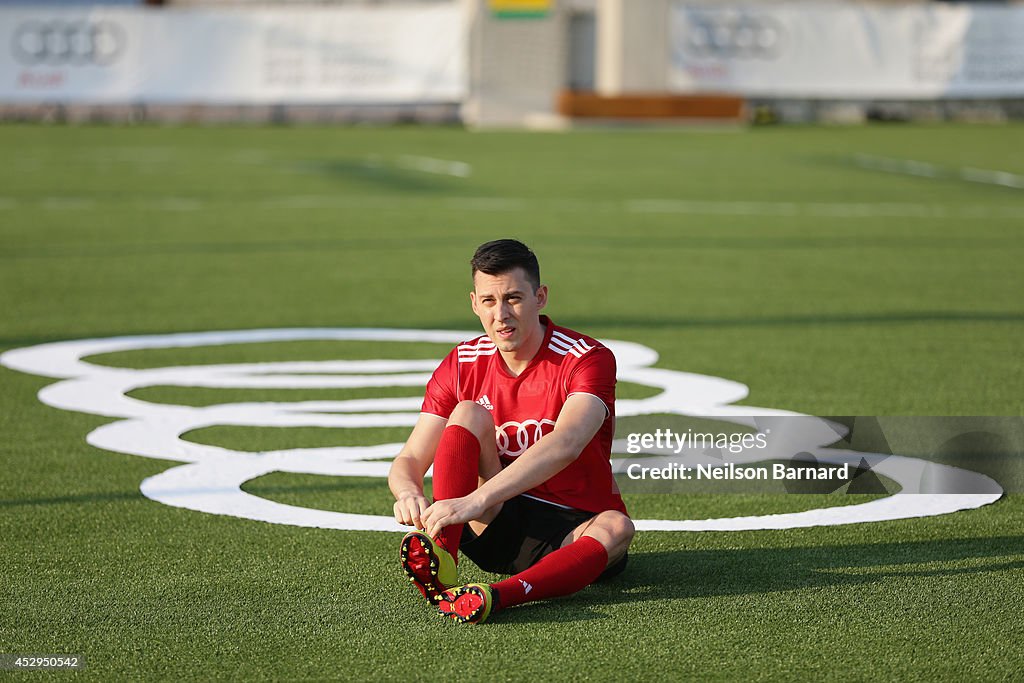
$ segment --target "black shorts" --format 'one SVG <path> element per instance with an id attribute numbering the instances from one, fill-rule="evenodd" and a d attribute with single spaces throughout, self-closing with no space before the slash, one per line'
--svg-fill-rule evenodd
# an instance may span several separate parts
<path id="1" fill-rule="evenodd" d="M 460 542 L 460 550 L 484 571 L 503 574 L 516 574 L 535 564 L 546 555 L 561 547 L 563 540 L 579 525 L 594 517 L 596 513 L 562 507 L 524 496 L 517 496 L 504 503 L 500 512 L 479 537 L 466 524 Z M 622 572 L 626 566 L 628 554 L 604 571 L 598 580 L 609 578 Z"/>

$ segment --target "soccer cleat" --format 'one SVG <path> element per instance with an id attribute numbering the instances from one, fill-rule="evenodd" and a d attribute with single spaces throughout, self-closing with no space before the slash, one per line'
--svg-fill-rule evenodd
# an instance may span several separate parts
<path id="1" fill-rule="evenodd" d="M 427 535 L 418 531 L 409 532 L 403 539 L 400 548 L 400 559 L 404 573 L 430 603 L 437 606 L 443 592 L 457 583 L 457 571 L 455 559 L 436 542 Z"/>
<path id="2" fill-rule="evenodd" d="M 497 603 L 497 593 L 489 585 L 476 583 L 472 583 L 445 591 L 438 602 L 438 608 L 441 614 L 461 623 L 483 623 L 489 616 Z"/>

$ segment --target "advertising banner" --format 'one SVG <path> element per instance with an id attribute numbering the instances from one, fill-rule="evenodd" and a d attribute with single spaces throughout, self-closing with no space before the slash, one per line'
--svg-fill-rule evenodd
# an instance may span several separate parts
<path id="1" fill-rule="evenodd" d="M 677 92 L 729 92 L 748 96 L 830 98 L 1020 97 L 1024 93 L 1024 6 L 935 4 L 893 7 L 855 4 L 698 6 L 681 3 L 673 4 L 670 17 L 670 87 Z"/>
<path id="2" fill-rule="evenodd" d="M 0 102 L 43 102 L 124 103 L 129 102 L 235 104 L 352 104 L 458 102 L 466 91 L 466 26 L 457 2 L 424 5 L 228 9 L 84 8 L 0 8 Z"/>

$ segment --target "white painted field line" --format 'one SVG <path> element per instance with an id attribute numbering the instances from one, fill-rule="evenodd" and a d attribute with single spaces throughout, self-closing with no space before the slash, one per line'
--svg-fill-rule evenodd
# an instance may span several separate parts
<path id="1" fill-rule="evenodd" d="M 785 202 L 723 201 L 652 199 L 626 200 L 625 207 L 628 212 L 637 213 L 669 213 L 739 215 L 771 215 L 794 216 L 800 214 L 800 204 Z"/>
<path id="2" fill-rule="evenodd" d="M 157 210 L 168 211 L 195 211 L 201 209 L 205 203 L 200 200 L 181 197 L 167 197 L 154 200 L 148 203 L 151 207 Z"/>
<path id="3" fill-rule="evenodd" d="M 522 199 L 508 198 L 497 198 L 481 197 L 477 198 L 469 197 L 461 197 L 459 198 L 450 198 L 446 203 L 451 207 L 463 210 L 498 212 L 525 210 L 529 208 L 529 203 Z"/>
<path id="4" fill-rule="evenodd" d="M 631 213 L 742 216 L 796 216 L 846 218 L 894 217 L 919 218 L 1024 218 L 1024 207 L 977 205 L 953 206 L 938 204 L 887 202 L 850 202 L 729 201 L 652 198 L 617 201 L 587 201 L 567 198 L 537 199 L 518 197 L 462 197 L 443 197 L 437 200 L 439 208 L 456 210 L 500 213 L 522 211 L 602 212 L 622 210 Z M 378 196 L 286 195 L 264 199 L 263 206 L 286 209 L 339 208 L 363 209 L 399 207 L 407 203 L 423 203 L 421 198 Z"/>
<path id="5" fill-rule="evenodd" d="M 879 157 L 863 154 L 853 155 L 854 164 L 862 168 L 900 174 L 932 178 L 957 178 L 970 182 L 995 185 L 1017 189 L 1024 189 L 1024 176 L 1004 171 L 966 167 L 960 168 L 957 172 L 945 171 L 939 167 L 926 162 Z"/>
<path id="6" fill-rule="evenodd" d="M 990 170 L 967 167 L 960 170 L 960 177 L 965 180 L 972 182 L 997 185 L 1019 189 L 1024 189 L 1024 176 L 1002 171 Z"/>
<path id="7" fill-rule="evenodd" d="M 589 201 L 569 198 L 485 197 L 450 196 L 425 199 L 421 197 L 322 195 L 283 195 L 262 197 L 253 201 L 250 206 L 278 210 L 334 209 L 339 210 L 406 210 L 413 206 L 432 211 L 471 211 L 485 213 L 500 213 L 534 211 L 573 213 L 601 213 L 622 211 L 637 214 L 756 217 L 767 216 L 785 217 L 858 218 L 889 217 L 893 218 L 964 219 L 998 218 L 1015 220 L 1024 219 L 1024 206 L 1004 205 L 965 205 L 902 202 L 814 202 L 723 200 L 702 200 L 655 198 Z M 0 197 L 0 211 L 33 205 L 48 210 L 94 210 L 99 203 L 89 198 L 63 197 L 46 197 L 31 205 L 10 197 Z M 203 209 L 210 203 L 204 199 L 168 196 L 142 199 L 134 206 L 152 210 L 185 212 Z"/>
<path id="8" fill-rule="evenodd" d="M 943 206 L 914 203 L 806 203 L 784 202 L 728 201 L 645 199 L 627 201 L 625 207 L 628 212 L 639 213 L 670 213 L 701 215 L 763 216 L 871 217 L 944 217 L 950 214 Z"/>
<path id="9" fill-rule="evenodd" d="M 259 165 L 267 163 L 270 159 L 270 154 L 266 149 L 242 149 L 233 154 L 229 159 L 236 164 L 249 165 Z"/>
<path id="10" fill-rule="evenodd" d="M 88 209 L 94 207 L 96 203 L 95 200 L 86 198 L 72 197 L 50 196 L 43 199 L 41 203 L 42 208 L 48 210 L 71 210 Z"/>
<path id="11" fill-rule="evenodd" d="M 930 204 L 910 203 L 809 203 L 802 205 L 804 215 L 832 217 L 873 217 L 877 216 L 906 217 L 944 217 L 949 215 L 944 207 Z"/>
<path id="12" fill-rule="evenodd" d="M 855 154 L 853 157 L 855 164 L 863 168 L 923 177 L 936 178 L 942 174 L 940 169 L 936 166 L 926 162 L 879 157 L 863 154 Z"/>
<path id="13" fill-rule="evenodd" d="M 428 173 L 464 178 L 469 176 L 472 172 L 472 168 L 469 163 L 412 155 L 403 155 L 398 158 L 398 165 L 403 168 Z"/>
<path id="14" fill-rule="evenodd" d="M 276 208 L 293 209 L 312 209 L 351 206 L 354 203 L 344 197 L 337 197 L 329 195 L 292 195 L 290 196 L 282 196 L 269 198 L 263 203 L 267 206 Z"/>

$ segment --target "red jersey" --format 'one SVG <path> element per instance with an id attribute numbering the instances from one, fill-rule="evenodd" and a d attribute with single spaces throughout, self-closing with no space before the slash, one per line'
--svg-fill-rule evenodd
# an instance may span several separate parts
<path id="1" fill-rule="evenodd" d="M 566 400 L 571 394 L 584 393 L 596 396 L 607 408 L 606 420 L 575 461 L 546 481 L 524 494 L 555 504 L 595 513 L 611 510 L 627 513 L 611 471 L 610 456 L 614 430 L 614 391 L 616 380 L 616 364 L 612 352 L 594 339 L 555 325 L 547 316 L 540 316 L 546 328 L 543 342 L 536 355 L 518 377 L 510 373 L 493 342 L 485 335 L 459 345 L 450 352 L 433 374 L 427 386 L 421 411 L 448 419 L 458 402 L 470 399 L 490 411 L 494 420 L 497 452 L 505 467 L 543 436 L 551 432 Z"/>

